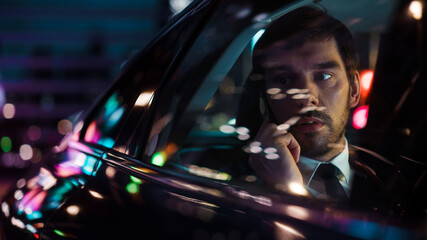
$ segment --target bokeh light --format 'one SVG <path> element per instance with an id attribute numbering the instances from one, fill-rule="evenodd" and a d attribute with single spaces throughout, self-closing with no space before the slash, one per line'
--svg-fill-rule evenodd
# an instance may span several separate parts
<path id="1" fill-rule="evenodd" d="M 30 160 L 33 156 L 33 150 L 31 146 L 27 144 L 23 144 L 22 146 L 21 144 L 19 151 L 20 157 L 24 160 Z"/>
<path id="2" fill-rule="evenodd" d="M 154 93 L 155 92 L 142 92 L 139 96 L 135 103 L 135 106 L 146 106 L 151 103 L 152 97 Z"/>
<path id="3" fill-rule="evenodd" d="M 75 205 L 72 205 L 68 207 L 67 206 L 66 210 L 68 214 L 74 216 L 78 214 L 80 212 L 80 208 L 79 207 Z"/>
<path id="4" fill-rule="evenodd" d="M 10 152 L 12 148 L 12 142 L 10 138 L 10 137 L 5 136 L 1 138 L 0 142 L 1 148 L 3 152 Z"/>
<path id="5" fill-rule="evenodd" d="M 3 113 L 4 118 L 7 119 L 11 119 L 15 117 L 16 111 L 15 107 L 14 105 L 10 103 L 6 103 L 3 107 L 2 111 Z"/>
<path id="6" fill-rule="evenodd" d="M 409 7 L 409 11 L 413 18 L 417 20 L 423 19 L 422 18 L 423 5 L 421 1 L 415 0 L 416 1 L 412 1 Z"/>
<path id="7" fill-rule="evenodd" d="M 68 119 L 64 119 L 59 121 L 57 127 L 58 131 L 61 135 L 65 135 L 69 133 L 72 129 L 73 125 L 72 125 L 71 121 L 67 120 Z"/>
<path id="8" fill-rule="evenodd" d="M 361 129 L 365 127 L 367 125 L 368 117 L 369 106 L 365 105 L 356 109 L 353 115 L 353 127 L 356 129 Z"/>
<path id="9" fill-rule="evenodd" d="M 29 127 L 28 132 L 28 138 L 32 141 L 36 141 L 40 139 L 41 137 L 41 131 L 40 127 L 33 125 Z"/>

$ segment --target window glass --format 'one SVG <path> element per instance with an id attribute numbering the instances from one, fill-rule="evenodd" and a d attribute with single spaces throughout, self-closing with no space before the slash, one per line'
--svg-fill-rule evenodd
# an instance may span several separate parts
<path id="1" fill-rule="evenodd" d="M 419 114 L 420 106 L 416 106 L 415 112 L 399 112 L 400 104 L 408 109 L 414 109 L 410 104 L 421 97 L 418 91 L 412 89 L 411 82 L 419 85 L 419 58 L 412 58 L 417 52 L 410 36 L 421 34 L 412 20 L 403 23 L 413 28 L 397 40 L 394 33 L 401 25 L 389 20 L 395 13 L 389 9 L 384 10 L 378 22 L 370 22 L 360 26 L 340 12 L 339 21 L 329 18 L 325 21 L 323 10 L 316 9 L 315 13 L 304 7 L 290 12 L 274 14 L 271 22 L 264 20 L 264 24 L 222 24 L 229 21 L 226 14 L 207 24 L 178 68 L 153 100 L 156 105 L 153 111 L 150 132 L 141 144 L 141 159 L 145 162 L 172 172 L 219 181 L 256 186 L 271 193 L 277 191 L 329 201 L 345 198 L 357 208 L 380 211 L 397 215 L 403 211 L 401 202 L 416 202 L 420 191 L 409 198 L 411 189 L 417 188 L 425 175 L 425 162 L 414 147 L 405 143 L 405 138 L 413 141 L 422 138 L 425 131 L 422 118 L 417 118 L 412 124 L 407 115 Z M 406 92 L 400 89 L 398 96 L 390 96 L 387 78 L 396 70 L 401 78 L 393 77 L 394 83 L 407 86 Z M 306 32 L 301 30 L 300 21 L 312 21 L 307 12 L 321 17 L 320 27 Z M 412 63 L 399 69 L 389 69 L 388 63 L 392 62 L 398 66 L 402 55 Z M 341 189 L 340 193 L 331 193 L 325 179 L 334 181 L 333 185 Z M 392 98 L 398 105 L 394 109 L 382 100 L 381 96 Z M 396 52 L 389 49 L 396 44 L 401 44 L 409 52 Z M 387 115 L 378 116 L 377 112 L 385 111 Z M 402 123 L 410 127 L 401 130 Z M 390 149 L 386 142 L 397 147 Z M 318 181 L 317 174 L 324 179 Z M 285 182 L 281 179 L 293 179 Z"/>
<path id="2" fill-rule="evenodd" d="M 158 85 L 164 77 L 168 75 L 168 70 L 174 67 L 174 61 L 179 60 L 179 55 L 187 43 L 189 38 L 199 23 L 200 22 L 190 23 L 188 21 L 189 17 L 194 16 L 203 17 L 206 11 L 202 12 L 195 11 L 181 14 L 182 19 L 170 29 L 166 28 L 165 32 L 148 47 L 126 63 L 125 68 L 122 74 L 104 98 L 89 117 L 87 121 L 86 130 L 83 136 L 85 142 L 98 144 L 107 148 L 113 148 L 118 151 L 122 152 L 126 152 L 128 145 L 134 134 L 137 125 L 146 110 L 149 108 Z"/>

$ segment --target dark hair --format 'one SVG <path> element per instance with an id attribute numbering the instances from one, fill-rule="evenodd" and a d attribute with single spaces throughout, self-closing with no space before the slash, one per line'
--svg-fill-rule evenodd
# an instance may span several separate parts
<path id="1" fill-rule="evenodd" d="M 348 78 L 352 79 L 359 66 L 359 59 L 354 40 L 352 35 L 345 25 L 322 10 L 310 7 L 301 7 L 285 15 L 271 23 L 254 47 L 254 57 L 253 55 L 254 68 L 262 67 L 260 64 L 265 56 L 264 52 L 281 40 L 289 40 L 286 44 L 285 48 L 293 48 L 301 46 L 308 41 L 335 39 L 337 44 L 338 50 L 345 66 Z M 263 69 L 253 69 L 256 71 Z"/>

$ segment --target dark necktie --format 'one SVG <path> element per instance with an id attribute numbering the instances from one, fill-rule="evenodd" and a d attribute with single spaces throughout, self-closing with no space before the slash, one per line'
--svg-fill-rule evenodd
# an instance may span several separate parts
<path id="1" fill-rule="evenodd" d="M 348 198 L 342 186 L 339 181 L 338 176 L 340 172 L 338 168 L 334 165 L 329 163 L 323 163 L 318 166 L 309 186 L 311 188 L 316 191 L 320 193 L 324 193 L 328 196 L 332 198 L 339 199 L 343 200 Z"/>

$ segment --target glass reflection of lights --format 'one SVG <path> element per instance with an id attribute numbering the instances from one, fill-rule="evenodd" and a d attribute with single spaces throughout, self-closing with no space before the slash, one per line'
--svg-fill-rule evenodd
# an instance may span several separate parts
<path id="1" fill-rule="evenodd" d="M 250 135 L 248 134 L 240 134 L 236 137 L 240 140 L 243 141 L 250 139 Z"/>
<path id="2" fill-rule="evenodd" d="M 37 229 L 35 228 L 33 228 L 35 227 L 29 224 L 26 224 L 25 228 L 32 233 L 37 233 Z"/>
<path id="3" fill-rule="evenodd" d="M 111 178 L 115 178 L 114 177 L 116 173 L 116 170 L 112 167 L 108 166 L 105 171 L 105 172 L 107 176 L 107 177 Z"/>
<path id="4" fill-rule="evenodd" d="M 233 118 L 231 119 L 226 123 L 230 125 L 235 125 L 236 124 L 236 120 L 237 119 Z"/>
<path id="5" fill-rule="evenodd" d="M 272 147 L 268 147 L 264 149 L 264 153 L 269 154 L 278 152 L 277 151 L 277 149 Z"/>
<path id="6" fill-rule="evenodd" d="M 290 124 L 284 123 L 277 126 L 278 131 L 279 130 L 289 130 L 290 126 Z"/>
<path id="7" fill-rule="evenodd" d="M 196 165 L 189 165 L 188 168 L 190 173 L 195 175 L 213 179 L 227 181 L 231 180 L 231 178 L 232 178 L 230 174 L 224 172 L 220 172 L 215 170 L 204 167 L 200 167 Z"/>
<path id="8" fill-rule="evenodd" d="M 42 218 L 43 215 L 42 214 L 40 211 L 34 211 L 26 213 L 26 216 L 28 220 L 34 220 Z"/>
<path id="9" fill-rule="evenodd" d="M 281 92 L 281 89 L 279 88 L 269 88 L 271 89 L 267 89 L 266 93 L 267 91 L 267 95 L 268 94 L 272 95 L 277 94 Z"/>
<path id="10" fill-rule="evenodd" d="M 42 186 L 43 190 L 47 190 L 54 186 L 56 184 L 57 180 L 50 171 L 45 168 L 41 168 L 38 176 L 36 177 L 37 179 L 36 181 L 39 186 Z"/>
<path id="11" fill-rule="evenodd" d="M 164 152 L 156 152 L 158 153 L 154 153 L 152 157 L 151 163 L 154 165 L 161 167 L 165 164 L 166 160 L 165 161 L 166 157 Z"/>
<path id="12" fill-rule="evenodd" d="M 19 228 L 23 229 L 25 228 L 25 224 L 20 220 L 14 217 L 12 217 L 11 220 L 11 224 L 18 227 Z"/>
<path id="13" fill-rule="evenodd" d="M 180 12 L 192 2 L 192 0 L 169 0 L 170 9 L 174 15 Z"/>
<path id="14" fill-rule="evenodd" d="M 236 130 L 237 133 L 240 134 L 248 134 L 250 132 L 248 128 L 244 127 L 237 127 Z"/>
<path id="15" fill-rule="evenodd" d="M 174 184 L 176 188 L 177 187 L 182 188 L 193 191 L 197 191 L 205 193 L 213 196 L 220 197 L 224 197 L 224 193 L 216 189 L 204 187 L 198 185 L 186 183 L 178 180 L 171 180 L 170 182 Z"/>
<path id="16" fill-rule="evenodd" d="M 102 138 L 100 138 L 97 142 L 97 144 L 104 146 L 108 148 L 109 148 L 113 147 L 115 142 L 112 138 L 106 137 Z"/>
<path id="17" fill-rule="evenodd" d="M 83 125 L 83 121 L 79 121 L 77 124 L 76 123 L 73 131 L 72 140 L 77 141 L 79 140 L 80 132 L 82 130 L 84 123 Z"/>
<path id="18" fill-rule="evenodd" d="M 31 220 L 41 218 L 42 214 L 37 210 L 40 210 L 43 202 L 47 196 L 47 192 L 45 191 L 38 191 L 36 188 L 28 193 L 24 195 L 25 196 L 21 199 L 22 200 L 17 202 L 18 204 L 18 214 L 20 214 L 25 213 L 27 218 Z"/>
<path id="19" fill-rule="evenodd" d="M 58 131 L 61 135 L 65 135 L 69 133 L 72 129 L 72 125 L 71 121 L 70 121 L 66 119 L 63 119 L 59 121 L 57 125 L 57 129 Z"/>
<path id="20" fill-rule="evenodd" d="M 228 189 L 234 194 L 232 195 L 234 195 L 242 199 L 250 199 L 260 204 L 267 206 L 272 206 L 272 200 L 268 197 L 260 195 L 259 196 L 253 195 L 248 192 L 244 190 L 235 189 L 233 188 Z"/>
<path id="21" fill-rule="evenodd" d="M 92 121 L 89 125 L 86 131 L 84 139 L 87 142 L 92 142 L 96 143 L 99 139 L 101 134 L 100 135 L 100 131 L 97 128 L 96 121 Z"/>
<path id="22" fill-rule="evenodd" d="M 130 176 L 131 183 L 127 184 L 126 189 L 129 193 L 134 194 L 139 192 L 140 188 L 140 186 L 138 186 L 144 182 L 140 179 L 133 176 Z"/>
<path id="23" fill-rule="evenodd" d="M 286 91 L 286 94 L 292 95 L 297 94 L 301 94 L 308 93 L 309 91 L 309 89 L 300 89 L 292 88 L 294 89 L 290 89 Z"/>
<path id="24" fill-rule="evenodd" d="M 66 209 L 66 211 L 69 215 L 76 216 L 80 211 L 80 207 L 79 207 L 75 205 L 70 205 L 72 206 L 68 206 Z"/>
<path id="25" fill-rule="evenodd" d="M 16 190 L 14 193 L 14 198 L 19 201 L 20 200 L 23 198 L 24 194 L 22 191 L 23 190 Z"/>
<path id="26" fill-rule="evenodd" d="M 301 94 L 296 94 L 292 96 L 292 99 L 298 100 L 301 99 L 307 99 L 311 97 L 311 94 L 305 94 L 299 93 Z"/>
<path id="27" fill-rule="evenodd" d="M 66 234 L 59 230 L 55 229 L 54 232 L 56 234 L 62 237 L 66 236 Z"/>
<path id="28" fill-rule="evenodd" d="M 25 178 L 21 178 L 17 180 L 16 185 L 16 186 L 18 189 L 23 188 L 26 184 L 26 180 Z"/>
<path id="29" fill-rule="evenodd" d="M 302 220 L 308 220 L 310 217 L 310 215 L 308 211 L 304 208 L 299 206 L 291 205 L 285 207 L 285 211 L 289 216 Z"/>
<path id="30" fill-rule="evenodd" d="M 304 186 L 300 184 L 295 182 L 290 182 L 288 186 L 291 193 L 299 195 L 304 195 L 304 196 L 308 195 L 308 193 Z"/>
<path id="31" fill-rule="evenodd" d="M 93 163 L 89 161 L 85 161 L 87 160 L 87 155 L 83 153 L 74 151 L 67 151 L 67 158 L 68 160 L 55 165 L 55 168 L 58 175 L 62 177 L 67 177 L 80 174 L 84 171 L 82 171 L 83 166 Z"/>
<path id="32" fill-rule="evenodd" d="M 95 198 L 100 199 L 104 199 L 103 195 L 102 195 L 99 193 L 95 191 L 91 190 L 87 191 L 89 192 L 89 194 Z"/>
<path id="33" fill-rule="evenodd" d="M 131 166 L 131 168 L 136 170 L 139 171 L 143 172 L 144 173 L 154 174 L 158 173 L 147 168 L 135 167 Z"/>
<path id="34" fill-rule="evenodd" d="M 221 125 L 219 129 L 222 132 L 227 134 L 231 134 L 235 132 L 235 128 L 233 126 L 227 125 Z"/>
<path id="35" fill-rule="evenodd" d="M 276 228 L 279 232 L 279 236 L 284 239 L 287 237 L 290 238 L 306 239 L 305 236 L 293 228 L 289 226 L 278 222 L 274 222 L 274 225 L 278 228 Z"/>
<path id="36" fill-rule="evenodd" d="M 291 125 L 291 126 L 295 124 L 299 121 L 301 117 L 299 116 L 295 116 L 293 117 L 292 117 L 284 123 L 287 123 L 285 124 Z"/>
<path id="37" fill-rule="evenodd" d="M 131 181 L 135 183 L 140 184 L 143 182 L 142 180 L 133 176 L 130 176 Z"/>
<path id="38" fill-rule="evenodd" d="M 285 98 L 286 96 L 286 94 L 278 93 L 280 94 L 275 94 L 270 96 L 271 99 L 276 100 L 280 100 Z"/>
<path id="39" fill-rule="evenodd" d="M 280 158 L 279 154 L 275 153 L 269 153 L 265 155 L 266 158 L 270 160 L 275 160 Z"/>
<path id="40" fill-rule="evenodd" d="M 97 159 L 96 158 L 91 156 L 87 156 L 86 160 L 82 168 L 82 172 L 87 175 L 93 175 L 94 173 L 94 168 L 97 161 Z"/>
<path id="41" fill-rule="evenodd" d="M 9 217 L 10 215 L 10 208 L 8 204 L 6 203 L 8 202 L 3 202 L 1 205 L 1 209 L 5 217 Z"/>
<path id="42" fill-rule="evenodd" d="M 253 175 L 250 175 L 246 176 L 244 180 L 247 182 L 255 182 L 257 179 L 257 177 Z"/>
<path id="43" fill-rule="evenodd" d="M 251 49 L 252 51 L 257 42 L 261 37 L 264 34 L 265 30 L 266 29 L 262 29 L 260 30 L 252 37 L 251 44 Z"/>
<path id="44" fill-rule="evenodd" d="M 129 193 L 134 194 L 139 192 L 139 184 L 132 182 L 126 185 L 126 189 Z"/>
<path id="45" fill-rule="evenodd" d="M 109 129 L 116 125 L 119 120 L 120 120 L 124 113 L 124 108 L 122 107 L 120 107 L 115 110 L 115 111 L 111 113 L 107 119 L 106 124 L 105 122 L 105 126 L 108 130 Z"/>
<path id="46" fill-rule="evenodd" d="M 417 0 L 413 1 L 412 1 L 409 7 L 409 11 L 413 18 L 417 20 L 418 20 L 422 19 L 423 5 L 423 3 L 421 1 Z"/>
<path id="47" fill-rule="evenodd" d="M 139 96 L 135 103 L 135 106 L 138 106 L 143 107 L 149 105 L 151 103 L 154 92 L 142 92 Z"/>

